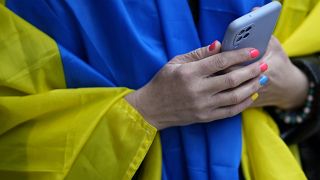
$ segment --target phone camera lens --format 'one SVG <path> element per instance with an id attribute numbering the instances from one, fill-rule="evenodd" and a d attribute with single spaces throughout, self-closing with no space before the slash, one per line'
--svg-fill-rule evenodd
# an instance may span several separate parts
<path id="1" fill-rule="evenodd" d="M 239 42 L 242 38 L 242 36 L 241 36 L 237 38 L 236 42 Z"/>
<path id="2" fill-rule="evenodd" d="M 247 38 L 248 37 L 250 33 L 246 33 L 243 37 L 243 38 Z"/>
<path id="3" fill-rule="evenodd" d="M 240 35 L 244 33 L 245 32 L 244 28 L 243 31 L 242 29 L 238 35 Z"/>

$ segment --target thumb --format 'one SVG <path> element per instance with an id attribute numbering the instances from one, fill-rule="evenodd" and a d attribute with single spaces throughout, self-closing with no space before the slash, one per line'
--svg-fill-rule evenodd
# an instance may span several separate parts
<path id="1" fill-rule="evenodd" d="M 200 60 L 216 54 L 220 52 L 221 47 L 221 43 L 220 42 L 216 40 L 211 44 L 207 46 L 196 49 L 188 53 L 180 55 L 177 56 L 170 61 L 170 63 L 177 64 L 182 64 Z"/>

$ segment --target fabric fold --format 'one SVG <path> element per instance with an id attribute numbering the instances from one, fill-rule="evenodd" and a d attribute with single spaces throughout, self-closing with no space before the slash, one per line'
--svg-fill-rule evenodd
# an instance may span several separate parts
<path id="1" fill-rule="evenodd" d="M 2 29 L 0 33 L 0 55 L 1 59 L 0 74 L 0 177 L 6 179 L 63 179 L 67 178 L 74 179 L 104 179 L 108 176 L 112 179 L 131 179 L 141 164 L 152 144 L 156 135 L 157 130 L 145 121 L 141 115 L 129 104 L 122 98 L 133 90 L 126 88 L 117 87 L 111 88 L 88 88 L 66 89 L 65 72 L 58 46 L 54 40 L 8 10 L 0 4 L 0 25 Z M 70 55 L 68 61 L 75 57 Z M 162 151 L 158 151 L 152 150 L 157 154 Z M 159 165 L 157 171 L 161 170 Z"/>

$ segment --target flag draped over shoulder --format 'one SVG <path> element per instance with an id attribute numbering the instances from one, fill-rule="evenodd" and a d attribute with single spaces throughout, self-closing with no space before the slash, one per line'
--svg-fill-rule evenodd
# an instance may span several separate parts
<path id="1" fill-rule="evenodd" d="M 147 83 L 163 65 L 175 55 L 182 54 L 209 43 L 216 39 L 221 40 L 225 29 L 232 20 L 250 11 L 252 7 L 260 6 L 268 2 L 263 0 L 251 1 L 246 0 L 218 1 L 200 0 L 198 28 L 194 23 L 187 1 L 173 0 L 142 1 L 138 0 L 122 1 L 50 1 L 38 0 L 30 1 L 8 0 L 0 8 L 0 139 L 0 176 L 6 179 L 129 179 L 135 176 L 142 179 L 221 179 L 237 179 L 242 149 L 241 116 L 204 124 L 170 128 L 160 132 L 161 139 L 155 128 L 148 124 L 139 113 L 124 100 L 124 96 Z M 244 139 L 253 134 L 244 123 Z M 292 166 L 299 176 L 303 176 L 298 167 Z M 245 140 L 246 147 L 257 142 Z M 279 138 L 274 134 L 273 138 L 280 142 Z M 280 148 L 286 148 L 284 144 Z"/>
<path id="2" fill-rule="evenodd" d="M 279 136 L 279 130 L 271 117 L 261 109 L 251 109 L 243 112 L 243 151 L 242 162 L 244 174 L 246 179 L 306 179 L 294 156 L 291 154 L 289 149 Z M 320 2 L 317 0 L 308 0 L 304 1 L 294 0 L 284 0 L 282 12 L 274 34 L 279 39 L 282 44 L 284 49 L 289 56 L 295 56 L 308 55 L 314 53 L 320 52 L 320 24 L 318 23 L 320 15 Z"/>
<path id="3" fill-rule="evenodd" d="M 126 179 L 133 176 L 150 147 L 156 135 L 156 129 L 147 123 L 122 97 L 132 91 L 125 88 L 100 88 L 66 89 L 63 64 L 59 50 L 55 41 L 8 10 L 0 5 L 0 94 L 0 179 L 106 179 Z M 85 73 L 75 66 L 80 73 Z M 157 165 L 157 158 L 152 159 Z M 160 176 L 160 168 L 158 168 L 158 176 Z M 158 165 L 162 160 L 158 158 Z M 153 172 L 157 173 L 156 168 Z"/>

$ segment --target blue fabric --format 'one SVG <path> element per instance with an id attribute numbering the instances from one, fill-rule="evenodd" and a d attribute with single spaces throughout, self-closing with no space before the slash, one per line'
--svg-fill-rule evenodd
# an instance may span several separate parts
<path id="1" fill-rule="evenodd" d="M 176 55 L 188 52 L 198 47 L 210 44 L 215 39 L 221 40 L 228 24 L 237 17 L 250 11 L 253 7 L 263 5 L 270 0 L 199 0 L 199 19 L 198 26 L 194 24 L 187 0 L 156 0 L 152 1 L 128 0 L 91 1 L 87 0 L 78 1 L 74 0 L 32 0 L 28 1 L 12 0 L 7 0 L 7 6 L 13 11 L 49 35 L 58 43 L 63 63 L 66 80 L 68 88 L 85 87 L 125 87 L 137 89 L 145 85 L 166 62 Z M 222 121 L 216 121 L 205 124 L 198 124 L 182 127 L 169 128 L 161 132 L 161 139 L 163 155 L 163 168 L 162 179 L 238 179 L 238 171 L 241 155 L 241 117 L 239 115 Z"/>

